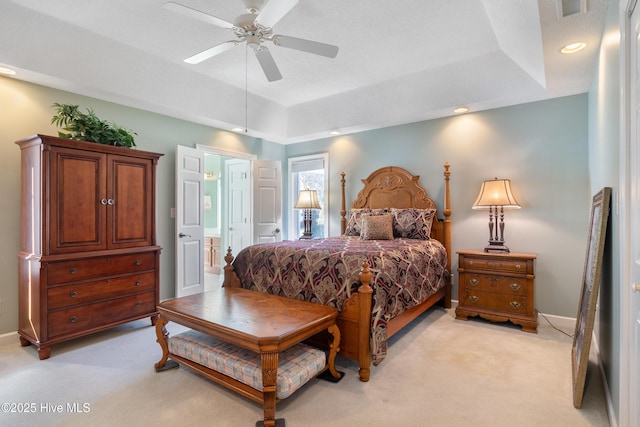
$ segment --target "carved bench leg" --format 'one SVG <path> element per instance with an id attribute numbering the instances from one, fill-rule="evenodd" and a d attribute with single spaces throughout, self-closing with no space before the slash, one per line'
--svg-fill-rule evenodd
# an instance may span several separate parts
<path id="1" fill-rule="evenodd" d="M 341 338 L 340 331 L 337 325 L 334 324 L 328 328 L 329 333 L 333 336 L 333 340 L 330 344 L 330 349 L 328 363 L 330 372 L 333 377 L 337 379 L 342 379 L 342 373 L 338 372 L 335 368 L 335 359 L 336 355 L 340 350 L 339 344 Z"/>
<path id="2" fill-rule="evenodd" d="M 170 369 L 178 367 L 178 363 L 172 360 L 167 360 L 169 355 L 168 342 L 168 338 L 169 334 L 165 327 L 168 322 L 167 320 L 161 317 L 158 317 L 155 324 L 156 330 L 157 341 L 161 347 L 163 352 L 161 360 L 155 364 L 155 368 L 156 372 L 164 371 Z"/>
<path id="3" fill-rule="evenodd" d="M 272 352 L 261 352 L 262 375 L 263 387 L 263 397 L 264 421 L 260 421 L 256 422 L 256 427 L 269 427 L 284 426 L 284 419 L 278 420 L 277 424 L 275 419 L 276 403 L 277 369 L 278 367 L 278 351 Z"/>

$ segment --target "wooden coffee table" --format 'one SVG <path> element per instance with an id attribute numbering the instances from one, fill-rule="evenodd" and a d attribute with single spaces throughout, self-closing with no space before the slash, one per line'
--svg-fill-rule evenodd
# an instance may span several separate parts
<path id="1" fill-rule="evenodd" d="M 160 314 L 156 327 L 156 334 L 163 353 L 161 360 L 156 365 L 156 371 L 177 365 L 176 360 L 197 371 L 205 377 L 263 405 L 265 419 L 255 424 L 270 427 L 276 426 L 275 412 L 276 402 L 276 384 L 278 364 L 278 353 L 325 330 L 333 336 L 326 368 L 335 379 L 342 376 L 335 368 L 335 356 L 339 350 L 340 332 L 335 323 L 338 314 L 336 308 L 262 293 L 241 288 L 221 288 L 199 294 L 162 301 L 157 308 Z M 168 333 L 165 326 L 169 321 L 182 325 L 219 339 L 259 353 L 261 357 L 263 390 L 259 391 L 228 376 L 168 352 Z M 282 418 L 277 425 L 285 425 Z"/>

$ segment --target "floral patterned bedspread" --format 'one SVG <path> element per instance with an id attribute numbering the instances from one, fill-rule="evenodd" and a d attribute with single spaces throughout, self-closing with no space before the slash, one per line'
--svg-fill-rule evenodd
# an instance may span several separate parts
<path id="1" fill-rule="evenodd" d="M 371 332 L 371 344 L 372 360 L 375 366 L 383 360 L 387 352 L 387 322 L 402 312 L 422 302 L 445 285 L 448 277 L 446 249 L 436 239 L 424 240 L 397 238 L 393 240 L 363 240 L 357 236 L 336 237 L 257 244 L 241 250 L 235 258 L 233 265 L 243 287 L 259 291 L 336 307 L 340 312 L 344 303 L 357 289 L 359 283 L 358 278 L 363 260 L 367 259 L 373 274 L 373 294 Z"/>

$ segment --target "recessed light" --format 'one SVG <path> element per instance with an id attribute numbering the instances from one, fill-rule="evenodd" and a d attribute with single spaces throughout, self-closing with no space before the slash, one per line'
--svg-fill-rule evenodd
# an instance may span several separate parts
<path id="1" fill-rule="evenodd" d="M 232 131 L 237 132 L 245 132 L 245 128 L 235 127 L 231 129 Z"/>
<path id="2" fill-rule="evenodd" d="M 341 133 L 341 132 L 337 130 L 334 130 L 330 132 L 330 135 L 340 135 Z"/>
<path id="3" fill-rule="evenodd" d="M 9 75 L 15 75 L 16 73 L 16 71 L 7 67 L 1 66 L 0 67 L 0 74 Z"/>
<path id="4" fill-rule="evenodd" d="M 454 113 L 459 114 L 465 113 L 469 111 L 469 108 L 467 107 L 458 107 L 454 109 Z"/>
<path id="5" fill-rule="evenodd" d="M 559 51 L 564 54 L 568 54 L 575 53 L 585 48 L 586 47 L 586 43 L 582 42 L 576 42 L 565 45 Z"/>

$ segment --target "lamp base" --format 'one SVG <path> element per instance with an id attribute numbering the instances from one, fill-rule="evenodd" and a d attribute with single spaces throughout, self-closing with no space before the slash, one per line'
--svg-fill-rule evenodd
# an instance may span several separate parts
<path id="1" fill-rule="evenodd" d="M 484 252 L 509 253 L 510 253 L 510 249 L 504 244 L 504 241 L 490 241 L 488 245 L 484 248 Z"/>
<path id="2" fill-rule="evenodd" d="M 312 237 L 312 233 L 310 232 L 304 232 L 302 236 L 300 236 L 299 240 L 307 239 L 311 239 Z"/>

